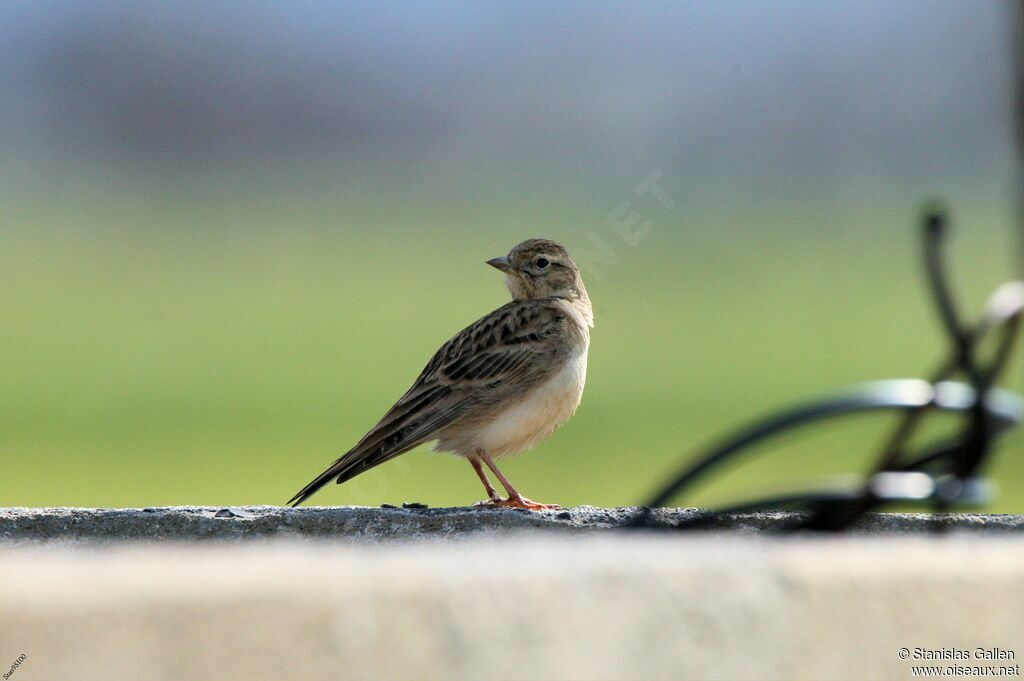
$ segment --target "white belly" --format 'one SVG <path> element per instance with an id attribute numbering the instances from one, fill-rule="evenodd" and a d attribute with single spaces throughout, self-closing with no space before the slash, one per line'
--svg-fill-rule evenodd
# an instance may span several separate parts
<path id="1" fill-rule="evenodd" d="M 479 446 L 491 456 L 497 458 L 527 451 L 548 438 L 573 415 L 580 402 L 585 384 L 587 364 L 587 348 L 583 347 L 577 356 L 571 359 L 557 374 L 525 396 L 523 400 L 507 409 L 491 422 L 480 428 L 476 435 Z"/>

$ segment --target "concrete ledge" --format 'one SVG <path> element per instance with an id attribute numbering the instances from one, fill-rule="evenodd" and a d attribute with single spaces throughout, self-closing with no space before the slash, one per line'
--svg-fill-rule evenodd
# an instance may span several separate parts
<path id="1" fill-rule="evenodd" d="M 912 665 L 1019 665 L 1024 647 L 1024 544 L 1015 535 L 922 537 L 767 538 L 762 536 L 604 534 L 568 539 L 564 536 L 505 537 L 464 542 L 343 543 L 319 541 L 263 541 L 201 544 L 7 545 L 0 553 L 0 671 L 19 660 L 14 681 L 75 679 L 79 681 L 323 679 L 910 679 Z M 900 650 L 968 651 L 969 660 L 902 660 Z M 1017 659 L 993 661 L 974 658 L 977 649 L 1010 651 Z"/>
<path id="2" fill-rule="evenodd" d="M 711 532 L 613 532 L 630 522 L 640 510 L 583 507 L 543 513 L 473 509 L 378 508 L 180 507 L 140 509 L 0 509 L 0 672 L 15 681 L 72 679 L 114 681 L 319 679 L 911 679 L 913 666 L 941 666 L 945 676 L 963 675 L 965 667 L 1019 667 L 1024 650 L 1024 520 L 1021 516 L 877 514 L 866 517 L 856 533 L 838 536 L 772 534 L 795 516 L 783 513 L 715 516 Z M 702 512 L 692 509 L 662 509 L 654 517 L 666 528 Z M 915 659 L 919 651 L 955 651 L 968 659 Z M 993 660 L 975 654 L 996 649 L 1014 657 Z"/>
<path id="3" fill-rule="evenodd" d="M 255 507 L 178 507 L 131 509 L 25 508 L 0 509 L 0 541 L 160 539 L 192 540 L 203 539 L 229 539 L 292 536 L 370 540 L 390 538 L 441 538 L 542 530 L 581 533 L 625 527 L 641 509 L 580 507 L 557 511 L 537 512 L 468 508 L 427 509 L 419 508 L 313 507 L 296 509 L 263 506 Z M 951 514 L 869 514 L 858 526 L 859 531 L 874 533 L 921 533 L 941 528 L 967 532 L 1003 533 L 1024 531 L 1024 516 Z M 715 516 L 708 529 L 750 534 L 776 531 L 795 518 L 791 513 L 755 513 Z M 652 517 L 657 524 L 669 527 L 703 512 L 695 509 L 658 509 Z"/>

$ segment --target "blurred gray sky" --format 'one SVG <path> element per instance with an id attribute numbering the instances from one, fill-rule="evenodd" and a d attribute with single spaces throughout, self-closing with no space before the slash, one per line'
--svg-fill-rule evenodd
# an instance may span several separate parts
<path id="1" fill-rule="evenodd" d="M 0 168 L 8 178 L 56 164 L 66 169 L 127 165 L 134 172 L 196 169 L 239 160 L 271 167 L 278 163 L 328 159 L 341 168 L 370 162 L 425 163 L 486 173 L 567 173 L 622 182 L 657 168 L 695 182 L 756 185 L 784 175 L 829 191 L 860 180 L 880 182 L 923 176 L 1005 180 L 1011 166 L 1009 4 L 989 1 L 838 2 L 802 1 L 776 2 L 599 3 L 591 2 L 458 3 L 214 2 L 3 2 L 0 26 Z"/>

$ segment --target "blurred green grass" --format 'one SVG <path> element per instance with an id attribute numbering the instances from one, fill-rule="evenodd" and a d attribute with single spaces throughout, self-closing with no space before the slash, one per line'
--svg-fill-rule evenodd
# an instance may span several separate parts
<path id="1" fill-rule="evenodd" d="M 530 498 L 564 504 L 622 505 L 639 502 L 695 448 L 765 412 L 840 385 L 877 378 L 923 376 L 945 351 L 922 282 L 912 204 L 849 208 L 835 224 L 820 225 L 797 205 L 778 204 L 751 215 L 676 212 L 650 215 L 655 229 L 636 246 L 625 245 L 601 220 L 615 200 L 579 212 L 537 204 L 441 213 L 322 195 L 306 203 L 269 197 L 245 207 L 218 200 L 153 204 L 123 197 L 101 201 L 68 200 L 7 207 L 0 235 L 0 301 L 3 307 L 0 390 L 0 505 L 99 506 L 281 503 L 357 440 L 404 390 L 442 341 L 508 298 L 499 276 L 482 263 L 525 237 L 546 236 L 563 241 L 577 254 L 588 249 L 588 234 L 598 234 L 614 247 L 619 262 L 585 272 L 596 310 L 587 392 L 576 417 L 539 450 L 504 463 L 505 472 Z M 872 416 L 800 434 L 687 502 L 705 503 L 803 478 L 860 470 L 884 434 L 889 421 Z M 423 448 L 315 497 L 313 504 L 468 504 L 483 497 L 478 482 L 466 463 Z M 977 207 L 953 243 L 955 267 L 972 310 L 1011 272 L 1005 216 Z M 1003 495 L 994 510 L 1024 513 L 1024 467 L 1018 434 L 1003 444 L 995 472 Z"/>

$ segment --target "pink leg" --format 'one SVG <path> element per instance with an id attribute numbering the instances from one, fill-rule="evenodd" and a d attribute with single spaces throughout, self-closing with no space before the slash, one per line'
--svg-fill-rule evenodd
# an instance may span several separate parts
<path id="1" fill-rule="evenodd" d="M 500 496 L 489 480 L 479 458 L 470 458 L 469 460 L 475 471 L 486 489 L 489 500 L 493 503 L 501 500 Z"/>
<path id="2" fill-rule="evenodd" d="M 561 509 L 561 506 L 552 504 L 542 504 L 530 500 L 524 497 L 514 488 L 510 482 L 501 472 L 490 457 L 481 452 L 480 457 L 487 465 L 495 475 L 506 490 L 508 494 L 508 499 L 504 500 L 492 500 L 492 504 L 497 506 L 515 508 L 522 508 L 532 510 L 556 510 Z"/>

